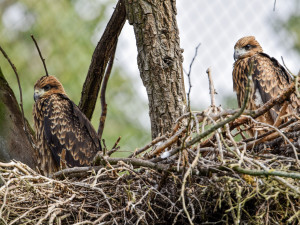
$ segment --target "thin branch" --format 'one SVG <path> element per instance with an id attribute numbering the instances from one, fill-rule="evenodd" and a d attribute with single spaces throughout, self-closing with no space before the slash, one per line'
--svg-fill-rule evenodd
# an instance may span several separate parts
<path id="1" fill-rule="evenodd" d="M 288 72 L 288 73 L 294 77 L 296 76 L 290 71 L 286 65 L 284 60 L 282 56 L 281 57 L 284 67 Z"/>
<path id="2" fill-rule="evenodd" d="M 216 91 L 214 87 L 213 81 L 211 75 L 211 70 L 209 67 L 206 71 L 207 75 L 208 75 L 209 83 L 209 87 L 211 98 L 211 106 L 214 107 L 216 106 L 215 101 L 215 97 Z"/>
<path id="3" fill-rule="evenodd" d="M 119 136 L 117 140 L 111 150 L 107 152 L 108 157 L 109 156 L 121 148 L 118 146 L 118 145 L 121 139 L 121 136 Z"/>
<path id="4" fill-rule="evenodd" d="M 140 154 L 148 149 L 154 145 L 166 139 L 166 136 L 164 135 L 159 137 L 158 137 L 151 141 L 152 142 L 143 147 L 137 150 L 135 150 L 132 154 L 127 157 L 130 158 L 131 158 L 136 156 Z"/>
<path id="5" fill-rule="evenodd" d="M 115 43 L 115 45 L 112 50 L 108 65 L 103 80 L 101 89 L 101 93 L 100 98 L 102 111 L 101 114 L 100 121 L 98 129 L 98 135 L 100 139 L 101 140 L 104 128 L 107 112 L 106 93 L 107 84 L 110 76 L 114 60 L 116 50 L 117 46 L 117 43 Z"/>
<path id="6" fill-rule="evenodd" d="M 184 149 L 185 147 L 186 139 L 188 138 L 189 134 L 189 129 L 192 118 L 190 102 L 190 96 L 192 87 L 191 80 L 191 72 L 193 64 L 197 56 L 198 50 L 199 46 L 200 48 L 201 43 L 200 43 L 196 46 L 195 50 L 194 57 L 193 57 L 191 62 L 189 66 L 189 71 L 187 75 L 188 77 L 189 86 L 189 90 L 187 94 L 188 104 L 188 111 L 190 112 L 188 122 L 185 129 L 187 132 L 187 133 L 183 139 L 182 142 L 181 149 Z M 179 167 L 180 160 L 178 160 L 178 165 Z M 180 137 L 179 135 L 178 138 Z M 185 212 L 187 212 L 186 210 Z M 188 216 L 189 218 L 189 215 Z"/>
<path id="7" fill-rule="evenodd" d="M 193 64 L 197 56 L 198 50 L 199 46 L 200 48 L 201 43 L 200 43 L 196 46 L 194 55 L 191 62 L 189 66 L 189 72 L 187 73 L 189 85 L 189 90 L 187 94 L 188 102 L 188 107 L 190 111 L 190 95 L 192 86 L 191 81 L 191 72 Z"/>
<path id="8" fill-rule="evenodd" d="M 279 105 L 281 104 L 288 99 L 291 94 L 295 92 L 295 85 L 293 82 L 290 87 L 289 87 L 280 95 L 275 98 L 270 99 L 269 101 L 262 106 L 256 110 L 244 110 L 243 115 L 249 115 L 254 118 L 256 118 L 262 115 L 268 111 L 275 105 Z M 213 119 L 222 117 L 232 115 L 238 112 L 241 109 L 236 109 L 234 110 L 225 110 L 220 113 L 216 114 L 212 114 L 210 115 Z M 230 129 L 233 129 L 243 124 L 245 124 L 248 120 L 248 118 L 244 117 L 235 121 L 230 124 Z M 189 116 L 190 112 L 188 112 L 177 119 L 176 123 L 184 118 Z M 203 118 L 204 118 L 202 112 L 197 114 L 199 122 L 202 122 Z"/>
<path id="9" fill-rule="evenodd" d="M 43 58 L 42 54 L 36 40 L 35 39 L 33 35 L 31 35 L 31 37 L 33 40 L 35 44 L 38 51 L 40 57 L 42 61 L 46 74 L 46 76 L 49 76 L 47 68 L 45 62 L 45 58 Z"/>
<path id="10" fill-rule="evenodd" d="M 23 105 L 22 88 L 20 82 L 19 76 L 17 70 L 15 66 L 11 61 L 7 54 L 6 53 L 2 48 L 0 45 L 0 50 L 4 56 L 8 61 L 14 72 L 16 76 L 19 89 L 20 99 L 20 103 L 19 103 L 21 110 L 22 120 L 23 124 L 23 128 L 26 135 L 33 148 L 35 146 L 31 137 L 30 133 L 27 128 L 28 128 L 27 125 L 24 113 Z"/>
<path id="11" fill-rule="evenodd" d="M 188 177 L 193 169 L 197 164 L 199 158 L 201 154 L 200 153 L 200 147 L 198 146 L 197 154 L 192 163 L 184 175 L 183 181 L 182 184 L 180 197 L 182 198 L 182 203 L 184 211 L 188 218 L 190 224 L 194 224 L 193 223 L 192 219 L 191 219 L 186 207 L 185 200 L 185 185 Z"/>
<path id="12" fill-rule="evenodd" d="M 277 131 L 273 130 L 270 130 L 260 135 L 255 138 L 255 137 L 248 138 L 243 140 L 243 142 L 248 143 L 246 142 L 255 141 L 257 140 L 265 137 Z M 295 122 L 296 120 L 297 119 L 293 118 L 291 119 L 285 123 L 284 123 L 277 127 L 280 129 L 284 128 Z"/>
<path id="13" fill-rule="evenodd" d="M 300 173 L 293 172 L 289 172 L 279 171 L 271 170 L 265 171 L 267 170 L 261 170 L 245 169 L 238 166 L 236 166 L 232 169 L 240 173 L 255 176 L 273 176 L 286 177 L 294 179 L 300 179 Z"/>
<path id="14" fill-rule="evenodd" d="M 250 115 L 252 118 L 256 118 L 262 115 L 271 109 L 274 105 L 278 104 L 282 104 L 295 90 L 295 85 L 293 82 L 290 87 L 282 93 L 282 94 L 275 98 L 273 98 L 266 103 L 261 107 L 258 109 L 254 111 L 247 111 L 246 115 Z M 235 128 L 245 123 L 250 119 L 245 117 L 233 122 L 230 126 L 231 129 Z"/>
<path id="15" fill-rule="evenodd" d="M 185 127 L 183 128 L 178 131 L 171 137 L 165 142 L 160 145 L 156 148 L 154 152 L 150 153 L 152 154 L 148 156 L 148 158 L 152 158 L 154 156 L 159 154 L 165 149 L 170 146 L 178 140 L 179 138 L 180 137 L 186 132 L 187 128 Z"/>
<path id="16" fill-rule="evenodd" d="M 296 162 L 298 167 L 300 166 L 299 162 L 298 155 L 297 151 L 295 147 L 289 139 L 277 128 L 273 126 L 266 123 L 264 123 L 256 121 L 252 118 L 249 118 L 253 121 L 258 124 L 263 124 L 261 125 L 269 127 L 277 131 L 277 133 L 279 133 L 285 141 L 291 145 L 295 155 Z"/>
<path id="17" fill-rule="evenodd" d="M 281 147 L 279 147 L 280 143 L 281 143 L 285 140 L 284 139 L 282 135 L 281 137 L 279 133 L 273 133 L 273 135 L 270 135 L 255 142 L 256 141 L 253 141 L 247 144 L 247 149 L 252 149 L 254 146 L 254 151 L 256 152 L 260 152 L 261 150 L 266 149 L 266 145 L 269 148 L 273 148 L 273 151 L 271 152 L 277 152 L 281 154 L 287 150 L 288 150 L 288 147 L 291 147 L 294 154 L 295 154 L 294 150 L 293 150 L 292 146 L 289 146 L 285 145 Z M 300 131 L 297 131 L 293 132 L 285 133 L 285 136 L 289 138 L 299 137 L 300 135 Z M 297 143 L 292 144 L 296 147 Z"/>
<path id="18" fill-rule="evenodd" d="M 120 149 L 120 146 L 113 148 L 109 151 L 107 153 L 108 156 L 110 156 L 114 153 Z"/>
<path id="19" fill-rule="evenodd" d="M 253 118 L 256 118 L 262 115 L 268 111 L 275 105 L 279 105 L 281 104 L 288 99 L 291 94 L 294 93 L 295 89 L 295 84 L 293 83 L 292 82 L 291 86 L 286 89 L 282 94 L 275 98 L 273 98 L 256 110 L 252 111 L 253 110 L 244 110 L 243 114 L 245 115 L 249 115 Z M 242 117 L 230 123 L 230 130 L 232 130 L 235 128 L 247 123 L 250 120 L 249 117 Z M 233 114 L 239 111 L 235 110 L 227 110 L 215 115 L 211 115 L 212 118 L 218 118 L 222 116 L 232 115 Z M 211 143 L 214 142 L 214 137 L 212 137 L 201 144 L 201 147 L 204 147 L 211 146 Z M 197 119 L 199 119 L 200 122 L 203 118 L 203 115 L 201 114 L 200 113 L 201 117 Z M 187 117 L 188 114 L 183 115 Z"/>
<path id="20" fill-rule="evenodd" d="M 121 137 L 120 135 L 112 148 L 113 149 L 117 147 L 121 139 Z"/>

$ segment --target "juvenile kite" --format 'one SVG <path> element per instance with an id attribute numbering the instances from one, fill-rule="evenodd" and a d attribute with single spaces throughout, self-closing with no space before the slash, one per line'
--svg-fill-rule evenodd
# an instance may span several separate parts
<path id="1" fill-rule="evenodd" d="M 247 76 L 252 65 L 252 77 L 253 83 L 250 90 L 250 99 L 248 105 L 248 109 L 255 110 L 271 99 L 276 97 L 282 93 L 293 81 L 291 77 L 284 67 L 280 65 L 276 59 L 264 53 L 262 48 L 253 35 L 252 36 L 244 37 L 238 40 L 234 47 L 234 58 L 235 60 L 233 72 L 233 88 L 236 93 L 239 106 L 241 106 L 244 100 L 247 82 Z M 257 118 L 258 121 L 267 123 L 273 125 L 277 118 L 281 109 L 282 105 L 275 105 L 270 111 Z M 290 97 L 290 102 L 289 102 L 285 113 L 294 113 L 299 114 L 300 104 L 300 98 L 299 100 L 294 92 Z"/>
<path id="2" fill-rule="evenodd" d="M 46 175 L 48 175 L 62 168 L 68 167 L 83 166 L 90 165 L 97 152 L 101 150 L 101 146 L 100 141 L 96 132 L 87 118 L 80 110 L 67 96 L 61 83 L 53 76 L 42 76 L 36 83 L 34 87 L 34 98 L 35 102 L 33 110 L 35 133 L 36 131 L 37 149 L 37 159 L 40 171 Z"/>

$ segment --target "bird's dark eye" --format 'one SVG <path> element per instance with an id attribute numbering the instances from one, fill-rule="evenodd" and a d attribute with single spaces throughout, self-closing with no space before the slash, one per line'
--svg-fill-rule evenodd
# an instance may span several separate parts
<path id="1" fill-rule="evenodd" d="M 252 46 L 249 44 L 248 43 L 245 47 L 244 46 L 245 50 L 249 50 Z"/>
<path id="2" fill-rule="evenodd" d="M 50 90 L 51 86 L 50 85 L 46 85 L 46 87 L 45 85 L 43 89 L 46 91 Z"/>

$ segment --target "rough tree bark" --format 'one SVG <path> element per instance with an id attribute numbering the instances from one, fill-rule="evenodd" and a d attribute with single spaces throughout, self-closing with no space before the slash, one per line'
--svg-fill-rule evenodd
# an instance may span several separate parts
<path id="1" fill-rule="evenodd" d="M 176 2 L 173 0 L 141 0 L 137 1 L 127 0 L 125 2 L 127 17 L 130 24 L 133 25 L 136 38 L 136 43 L 138 51 L 137 59 L 141 77 L 147 92 L 149 103 L 149 112 L 151 121 L 152 139 L 158 136 L 165 133 L 171 129 L 174 121 L 187 110 L 186 103 L 186 95 L 184 86 L 184 82 L 182 66 L 182 49 L 180 48 L 179 33 L 176 18 Z"/>
<path id="2" fill-rule="evenodd" d="M 8 162 L 13 159 L 20 161 L 26 164 L 32 168 L 35 168 L 37 164 L 36 163 L 34 154 L 34 150 L 29 141 L 23 128 L 23 124 L 22 115 L 18 103 L 12 90 L 8 84 L 0 68 L 0 162 Z M 30 127 L 28 123 L 26 119 L 27 126 L 30 130 Z"/>

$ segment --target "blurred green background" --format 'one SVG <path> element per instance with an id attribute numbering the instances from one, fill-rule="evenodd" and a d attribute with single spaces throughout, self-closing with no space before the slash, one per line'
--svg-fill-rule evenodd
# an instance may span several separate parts
<path id="1" fill-rule="evenodd" d="M 217 0 L 208 1 L 202 0 L 178 0 L 178 24 L 180 32 L 181 46 L 184 50 L 184 67 L 187 71 L 196 47 L 201 42 L 198 54 L 193 67 L 192 78 L 193 87 L 191 93 L 192 109 L 200 110 L 209 106 L 208 84 L 205 70 L 211 66 L 217 92 L 217 104 L 221 104 L 225 108 L 233 108 L 237 107 L 235 95 L 232 90 L 231 74 L 233 61 L 232 55 L 235 42 L 241 37 L 247 35 L 255 35 L 266 52 L 280 60 L 282 54 L 287 64 L 294 71 L 299 70 L 300 35 L 300 15 L 299 0 L 283 1 L 277 1 L 275 11 L 273 11 L 274 1 L 265 1 L 255 0 L 251 1 Z M 23 90 L 23 96 L 25 115 L 32 125 L 33 87 L 34 83 L 45 73 L 43 66 L 30 35 L 33 34 L 37 40 L 46 62 L 49 73 L 56 76 L 62 83 L 69 97 L 77 104 L 81 95 L 81 91 L 94 49 L 102 34 L 118 0 L 63 0 L 57 1 L 45 0 L 41 1 L 35 0 L 0 0 L 0 44 L 5 50 L 17 68 L 19 73 Z M 139 77 L 136 60 L 137 51 L 132 27 L 126 23 L 119 41 L 112 75 L 108 84 L 107 93 L 108 113 L 103 137 L 108 148 L 111 148 L 119 136 L 123 137 L 120 142 L 121 150 L 118 156 L 125 155 L 136 148 L 141 147 L 150 141 L 150 124 L 146 92 Z M 12 70 L 4 57 L 0 56 L 0 65 L 5 76 L 19 100 L 19 94 L 16 79 Z M 93 124 L 97 131 L 101 109 L 99 100 L 92 119 Z"/>

